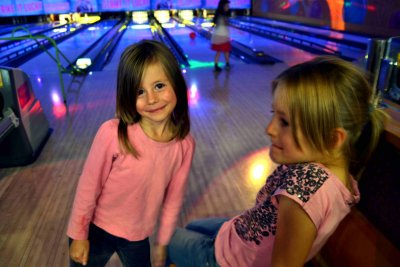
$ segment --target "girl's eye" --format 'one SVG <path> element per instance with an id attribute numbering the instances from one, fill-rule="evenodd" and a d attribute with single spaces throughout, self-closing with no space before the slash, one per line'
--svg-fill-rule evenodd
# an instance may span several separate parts
<path id="1" fill-rule="evenodd" d="M 163 83 L 158 83 L 155 85 L 155 89 L 158 90 L 159 90 L 165 87 L 166 85 Z"/>
<path id="2" fill-rule="evenodd" d="M 144 94 L 144 90 L 142 89 L 138 89 L 137 94 L 139 96 L 143 94 Z"/>
<path id="3" fill-rule="evenodd" d="M 289 122 L 285 119 L 284 118 L 280 118 L 280 122 L 282 126 L 286 127 L 289 126 Z"/>
<path id="4" fill-rule="evenodd" d="M 274 109 L 271 109 L 270 112 L 274 117 L 278 119 L 280 124 L 282 127 L 286 127 L 289 126 L 289 122 L 281 112 L 276 113 Z"/>

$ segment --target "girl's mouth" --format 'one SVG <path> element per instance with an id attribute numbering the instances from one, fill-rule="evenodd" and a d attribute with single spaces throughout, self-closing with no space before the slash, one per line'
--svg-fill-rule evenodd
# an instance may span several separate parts
<path id="1" fill-rule="evenodd" d="M 147 112 L 152 113 L 153 113 L 163 110 L 165 106 L 163 106 L 155 109 L 147 110 Z"/>

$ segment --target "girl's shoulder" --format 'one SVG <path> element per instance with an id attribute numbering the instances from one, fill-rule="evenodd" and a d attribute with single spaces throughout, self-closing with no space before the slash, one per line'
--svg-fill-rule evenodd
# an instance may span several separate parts
<path id="1" fill-rule="evenodd" d="M 96 139 L 106 143 L 114 142 L 114 140 L 118 138 L 118 127 L 119 119 L 111 119 L 102 123 L 99 128 L 96 134 Z"/>
<path id="2" fill-rule="evenodd" d="M 188 133 L 182 141 L 182 142 L 186 143 L 191 146 L 195 146 L 195 140 L 193 136 L 190 134 L 192 133 Z"/>
<path id="3" fill-rule="evenodd" d="M 110 119 L 102 123 L 99 128 L 98 133 L 108 134 L 117 133 L 118 127 L 119 119 L 113 118 L 114 119 Z"/>
<path id="4" fill-rule="evenodd" d="M 96 133 L 93 142 L 92 142 L 94 146 L 107 147 L 111 149 L 116 149 L 118 146 L 118 120 L 114 119 L 113 119 L 105 121 L 101 124 Z"/>
<path id="5" fill-rule="evenodd" d="M 115 137 L 118 138 L 118 130 L 120 119 L 116 118 L 113 118 L 103 122 L 99 129 L 99 132 L 103 132 L 104 135 L 107 135 L 111 137 Z M 129 124 L 127 127 L 128 135 L 130 138 L 139 139 L 142 141 L 145 139 L 148 139 L 141 127 L 139 123 L 132 123 L 134 124 Z"/>
<path id="6" fill-rule="evenodd" d="M 194 137 L 189 133 L 182 139 L 175 138 L 174 142 L 171 143 L 178 144 L 183 150 L 184 151 L 192 153 L 194 153 L 195 148 L 196 144 Z"/>
<path id="7" fill-rule="evenodd" d="M 318 191 L 329 178 L 331 173 L 322 165 L 317 163 L 298 163 L 300 164 L 279 165 L 271 176 L 271 181 L 276 180 L 275 185 L 285 190 L 288 194 L 292 195 L 296 195 L 304 202 L 308 201 L 312 194 Z"/>

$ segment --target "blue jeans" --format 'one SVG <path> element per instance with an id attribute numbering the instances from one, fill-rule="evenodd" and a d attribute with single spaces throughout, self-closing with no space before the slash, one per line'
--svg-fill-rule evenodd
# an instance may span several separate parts
<path id="1" fill-rule="evenodd" d="M 127 267 L 151 267 L 149 238 L 139 241 L 130 241 L 110 234 L 93 224 L 90 224 L 89 231 L 89 240 L 90 244 L 89 253 L 89 259 L 86 267 L 96 267 L 105 266 L 115 251 L 117 253 L 123 265 Z M 70 258 L 70 267 L 81 267 L 82 265 L 73 261 Z M 68 240 L 71 244 L 71 239 Z"/>
<path id="2" fill-rule="evenodd" d="M 177 228 L 168 246 L 168 258 L 167 263 L 173 263 L 179 267 L 217 267 L 218 265 L 215 258 L 214 249 L 214 242 L 217 234 L 222 224 L 230 219 L 227 218 L 208 218 L 194 221 L 188 224 L 185 229 L 181 228 Z"/>

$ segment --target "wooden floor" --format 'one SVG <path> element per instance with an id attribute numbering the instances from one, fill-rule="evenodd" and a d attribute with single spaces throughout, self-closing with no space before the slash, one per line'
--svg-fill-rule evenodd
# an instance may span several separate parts
<path id="1" fill-rule="evenodd" d="M 66 227 L 78 178 L 95 133 L 102 122 L 113 117 L 115 110 L 116 62 L 114 59 L 105 70 L 83 77 L 63 76 L 67 91 L 68 107 L 63 106 L 61 99 L 60 84 L 55 66 L 41 72 L 35 72 L 27 67 L 26 71 L 30 76 L 36 96 L 40 101 L 53 131 L 38 159 L 28 166 L 0 169 L 0 266 L 9 267 L 17 266 L 38 267 L 48 266 L 57 267 L 68 266 L 68 253 Z M 210 67 L 190 69 L 185 75 L 191 94 L 190 108 L 192 125 L 192 133 L 197 142 L 195 155 L 186 196 L 178 225 L 183 225 L 191 219 L 209 216 L 233 216 L 253 203 L 256 193 L 264 182 L 266 174 L 275 166 L 269 161 L 267 148 L 269 141 L 264 132 L 265 127 L 269 121 L 271 101 L 270 80 L 287 67 L 287 63 L 278 63 L 274 65 L 260 65 L 246 64 L 233 57 L 231 70 L 215 74 Z M 121 266 L 117 258 L 113 257 L 107 266 Z M 40 75 L 41 81 L 36 78 Z"/>

